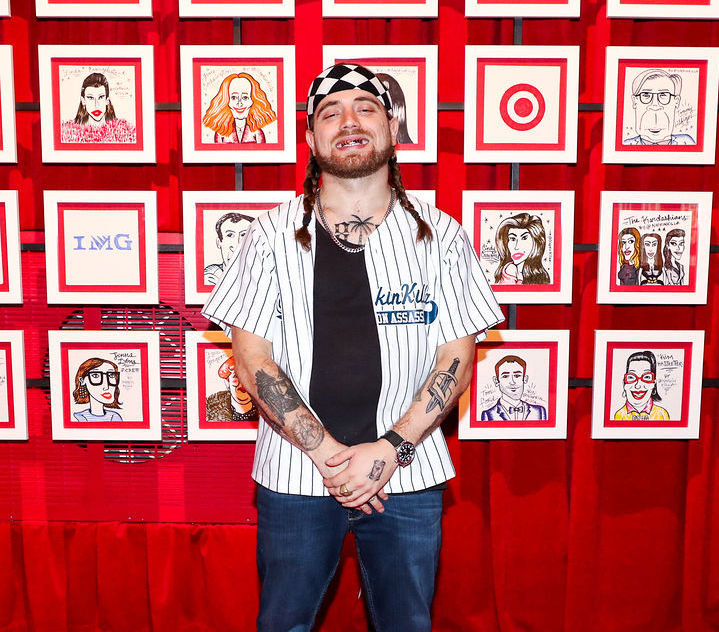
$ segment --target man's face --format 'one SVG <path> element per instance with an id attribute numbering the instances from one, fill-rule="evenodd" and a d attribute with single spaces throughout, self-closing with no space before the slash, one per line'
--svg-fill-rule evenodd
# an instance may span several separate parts
<path id="1" fill-rule="evenodd" d="M 222 235 L 222 239 L 216 239 L 216 244 L 221 253 L 224 264 L 228 264 L 234 255 L 241 239 L 248 230 L 250 223 L 244 219 L 234 223 L 231 219 L 227 219 L 221 224 L 220 231 Z"/>
<path id="2" fill-rule="evenodd" d="M 624 376 L 624 392 L 627 402 L 635 408 L 639 410 L 643 409 L 647 404 L 650 398 L 656 381 L 656 377 L 651 371 L 651 366 L 649 362 L 645 360 L 634 360 L 629 363 L 629 367 L 627 372 Z"/>
<path id="3" fill-rule="evenodd" d="M 81 100 L 86 110 L 93 121 L 99 123 L 104 119 L 107 105 L 107 98 L 105 86 L 87 86 L 84 95 Z"/>
<path id="4" fill-rule="evenodd" d="M 635 111 L 635 127 L 638 133 L 643 139 L 654 143 L 669 140 L 673 132 L 675 121 L 675 117 L 679 102 L 679 95 L 674 95 L 674 83 L 667 77 L 655 77 L 644 82 L 638 94 L 631 97 Z"/>
<path id="5" fill-rule="evenodd" d="M 230 82 L 229 89 L 229 106 L 235 119 L 243 120 L 247 118 L 250 106 L 252 105 L 251 92 L 251 83 L 245 78 L 235 78 Z"/>
<path id="6" fill-rule="evenodd" d="M 396 118 L 387 119 L 386 110 L 374 95 L 361 90 L 353 89 L 330 94 L 322 100 L 314 114 L 313 130 L 307 130 L 306 139 L 323 172 L 342 178 L 348 179 L 365 177 L 374 173 L 387 164 L 397 140 L 398 123 Z"/>
<path id="7" fill-rule="evenodd" d="M 501 393 L 507 397 L 514 400 L 520 400 L 523 395 L 524 386 L 527 379 L 525 372 L 521 365 L 517 362 L 509 361 L 500 365 L 498 371 L 498 377 L 494 378 L 495 383 L 498 387 Z"/>

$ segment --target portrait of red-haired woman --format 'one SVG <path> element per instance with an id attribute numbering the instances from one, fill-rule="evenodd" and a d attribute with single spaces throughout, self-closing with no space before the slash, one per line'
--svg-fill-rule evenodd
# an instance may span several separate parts
<path id="1" fill-rule="evenodd" d="M 224 78 L 217 93 L 212 99 L 202 121 L 203 125 L 215 132 L 214 143 L 267 143 L 263 128 L 278 119 L 265 93 L 256 79 L 247 73 L 235 73 Z"/>
<path id="2" fill-rule="evenodd" d="M 623 229 L 619 233 L 617 243 L 618 270 L 617 275 L 620 285 L 639 285 L 640 249 L 640 235 L 637 229 L 633 227 L 628 227 Z"/>
<path id="3" fill-rule="evenodd" d="M 72 394 L 75 404 L 89 404 L 89 408 L 73 413 L 74 418 L 78 421 L 123 421 L 121 415 L 115 410 L 107 410 L 122 408 L 119 399 L 120 394 L 119 383 L 120 373 L 117 365 L 111 361 L 99 358 L 89 358 L 80 364 L 77 370 L 75 378 L 75 388 Z"/>
<path id="4" fill-rule="evenodd" d="M 495 239 L 499 261 L 495 274 L 495 283 L 503 285 L 520 284 L 550 284 L 550 277 L 542 262 L 546 245 L 546 233 L 540 217 L 525 212 L 502 220 L 497 230 Z"/>

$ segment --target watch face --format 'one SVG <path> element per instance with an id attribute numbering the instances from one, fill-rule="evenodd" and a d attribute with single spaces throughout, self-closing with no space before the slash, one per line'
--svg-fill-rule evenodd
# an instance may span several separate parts
<path id="1" fill-rule="evenodd" d="M 403 441 L 397 448 L 397 460 L 400 466 L 404 467 L 410 464 L 413 460 L 415 456 L 415 447 L 412 443 L 407 441 Z"/>

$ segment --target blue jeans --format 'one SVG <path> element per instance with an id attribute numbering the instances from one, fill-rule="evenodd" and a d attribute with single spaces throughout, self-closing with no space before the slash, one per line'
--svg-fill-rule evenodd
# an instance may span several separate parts
<path id="1" fill-rule="evenodd" d="M 392 495 L 384 503 L 386 512 L 367 515 L 359 510 L 343 508 L 333 497 L 315 497 L 279 494 L 258 485 L 257 505 L 258 511 L 257 563 L 262 586 L 257 629 L 261 632 L 301 632 L 310 630 L 324 595 L 337 568 L 344 539 L 348 531 L 354 534 L 370 616 L 377 632 L 431 632 L 430 608 L 433 596 L 441 538 L 442 489 L 403 495 Z"/>

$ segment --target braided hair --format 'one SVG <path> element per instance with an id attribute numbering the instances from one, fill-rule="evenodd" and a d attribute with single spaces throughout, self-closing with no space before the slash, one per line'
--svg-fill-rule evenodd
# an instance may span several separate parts
<path id="1" fill-rule="evenodd" d="M 295 238 L 305 251 L 310 251 L 311 236 L 307 227 L 311 220 L 318 190 L 321 171 L 315 156 L 311 152 L 306 169 L 303 187 L 304 196 L 302 226 L 295 231 Z M 417 243 L 423 240 L 432 241 L 432 234 L 428 225 L 421 217 L 407 197 L 402 181 L 400 170 L 395 153 L 389 160 L 389 184 L 395 191 L 400 204 L 414 219 L 417 224 Z"/>

